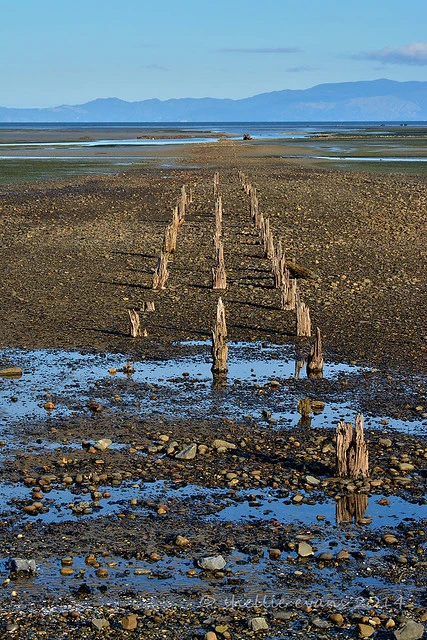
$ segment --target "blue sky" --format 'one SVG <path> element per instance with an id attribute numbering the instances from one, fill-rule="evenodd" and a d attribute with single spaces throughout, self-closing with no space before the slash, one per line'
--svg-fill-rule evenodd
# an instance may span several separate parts
<path id="1" fill-rule="evenodd" d="M 156 0 L 0 0 L 0 106 L 39 107 L 82 103 L 98 97 L 117 97 L 131 101 L 153 98 L 216 97 L 242 98 L 264 92 L 286 89 L 304 89 L 320 83 L 366 80 L 384 77 L 396 80 L 427 80 L 427 0 L 360 0 L 353 2 L 336 0 Z"/>

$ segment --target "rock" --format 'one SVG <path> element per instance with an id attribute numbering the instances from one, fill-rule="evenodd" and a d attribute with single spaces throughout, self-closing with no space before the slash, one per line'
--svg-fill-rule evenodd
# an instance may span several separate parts
<path id="1" fill-rule="evenodd" d="M 224 568 L 226 564 L 226 561 L 221 554 L 217 556 L 212 556 L 206 557 L 199 559 L 198 564 L 202 569 L 209 571 L 215 571 L 220 570 Z"/>
<path id="2" fill-rule="evenodd" d="M 383 534 L 382 540 L 387 544 L 397 544 L 398 542 L 398 540 L 394 535 L 390 534 L 385 534 L 384 536 Z"/>
<path id="3" fill-rule="evenodd" d="M 44 409 L 47 411 L 52 411 L 55 407 L 54 403 L 51 401 L 47 401 L 44 405 Z"/>
<path id="4" fill-rule="evenodd" d="M 98 630 L 100 631 L 106 629 L 110 628 L 110 625 L 108 621 L 104 618 L 93 618 L 91 621 L 92 626 Z"/>
<path id="5" fill-rule="evenodd" d="M 124 630 L 134 630 L 136 629 L 138 624 L 137 619 L 138 619 L 136 614 L 130 614 L 124 617 L 123 617 L 121 621 L 121 625 Z"/>
<path id="6" fill-rule="evenodd" d="M 281 555 L 281 549 L 275 548 L 270 548 L 268 551 L 270 559 L 279 559 Z"/>
<path id="7" fill-rule="evenodd" d="M 329 552 L 322 552 L 322 553 L 318 555 L 317 559 L 320 561 L 332 561 L 333 559 L 333 554 Z"/>
<path id="8" fill-rule="evenodd" d="M 312 620 L 313 627 L 314 626 L 320 629 L 326 629 L 330 627 L 330 623 L 329 622 L 318 617 L 317 617 Z"/>
<path id="9" fill-rule="evenodd" d="M 306 477 L 306 481 L 309 485 L 314 486 L 315 486 L 319 485 L 321 481 L 318 479 L 310 475 L 307 475 Z"/>
<path id="10" fill-rule="evenodd" d="M 94 444 L 94 448 L 99 451 L 104 451 L 109 447 L 111 446 L 112 442 L 112 440 L 107 438 L 103 438 L 99 440 Z"/>
<path id="11" fill-rule="evenodd" d="M 343 624 L 344 620 L 343 616 L 339 613 L 334 613 L 336 614 L 331 614 L 329 618 L 331 622 L 335 625 L 340 626 Z"/>
<path id="12" fill-rule="evenodd" d="M 266 619 L 263 617 L 256 617 L 249 620 L 248 625 L 252 631 L 256 632 L 261 631 L 268 630 L 268 625 Z"/>
<path id="13" fill-rule="evenodd" d="M 413 464 L 407 463 L 401 463 L 397 466 L 399 466 L 399 470 L 405 472 L 410 472 L 415 470 L 415 466 Z"/>
<path id="14" fill-rule="evenodd" d="M 375 628 L 369 625 L 361 623 L 360 622 L 357 626 L 358 637 L 361 638 L 367 638 L 371 636 L 375 633 Z"/>
<path id="15" fill-rule="evenodd" d="M 414 620 L 408 620 L 403 626 L 393 632 L 396 640 L 417 640 L 422 638 L 425 629 L 423 624 L 415 622 Z"/>
<path id="16" fill-rule="evenodd" d="M 177 535 L 176 539 L 175 537 L 175 543 L 177 546 L 184 547 L 189 545 L 190 543 L 190 541 L 185 537 L 180 535 Z"/>
<path id="17" fill-rule="evenodd" d="M 195 458 L 197 453 L 197 445 L 193 443 L 183 449 L 175 455 L 175 458 L 180 459 L 187 460 L 191 460 Z"/>
<path id="18" fill-rule="evenodd" d="M 297 494 L 292 498 L 292 502 L 295 504 L 299 504 L 303 502 L 304 498 L 301 494 Z"/>
<path id="19" fill-rule="evenodd" d="M 298 545 L 298 555 L 301 557 L 308 557 L 314 555 L 314 553 L 312 547 L 306 542 L 300 542 Z"/>
<path id="20" fill-rule="evenodd" d="M 235 449 L 236 445 L 233 443 L 223 440 L 219 439 L 215 439 L 213 443 L 213 447 L 219 452 L 223 452 L 229 449 Z"/>
<path id="21" fill-rule="evenodd" d="M 0 376 L 3 377 L 21 377 L 23 372 L 21 368 L 16 366 L 12 366 L 12 367 L 1 368 L 0 371 Z"/>
<path id="22" fill-rule="evenodd" d="M 336 558 L 337 560 L 341 561 L 345 561 L 350 560 L 350 553 L 346 550 L 341 550 L 341 551 L 337 553 Z"/>
<path id="23" fill-rule="evenodd" d="M 16 573 L 21 572 L 26 572 L 32 574 L 36 574 L 36 564 L 34 559 L 27 560 L 22 558 L 16 557 L 17 558 L 12 558 L 8 561 L 7 565 L 10 570 L 11 571 Z"/>
<path id="24" fill-rule="evenodd" d="M 379 443 L 383 448 L 391 448 L 392 446 L 392 442 L 390 439 L 386 438 L 380 438 Z"/>
<path id="25" fill-rule="evenodd" d="M 325 403 L 323 401 L 311 399 L 311 408 L 313 412 L 313 413 L 317 414 L 322 413 L 325 407 Z"/>
<path id="26" fill-rule="evenodd" d="M 215 632 L 211 631 L 210 631 L 206 633 L 204 637 L 204 640 L 217 640 L 217 635 Z"/>

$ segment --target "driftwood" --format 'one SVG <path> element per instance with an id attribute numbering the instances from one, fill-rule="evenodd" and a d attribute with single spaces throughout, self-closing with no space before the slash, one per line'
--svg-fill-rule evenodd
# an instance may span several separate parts
<path id="1" fill-rule="evenodd" d="M 169 254 L 162 251 L 155 270 L 153 277 L 153 290 L 165 289 L 166 282 L 169 276 L 169 273 L 167 267 L 168 262 Z"/>
<path id="2" fill-rule="evenodd" d="M 228 372 L 227 361 L 228 356 L 227 335 L 227 330 L 225 316 L 225 309 L 221 298 L 218 299 L 216 318 L 216 323 L 212 335 L 212 353 L 213 359 L 212 372 L 216 375 L 224 375 Z"/>
<path id="3" fill-rule="evenodd" d="M 154 301 L 144 301 L 141 306 L 140 311 L 145 312 L 154 312 L 155 310 L 155 305 Z"/>
<path id="4" fill-rule="evenodd" d="M 352 493 L 340 499 L 336 502 L 336 520 L 337 524 L 344 523 L 349 523 L 353 521 L 353 518 L 357 523 L 364 518 L 368 505 L 368 494 L 362 494 Z"/>
<path id="5" fill-rule="evenodd" d="M 140 318 L 139 313 L 140 309 L 130 308 L 128 310 L 130 322 L 130 331 L 131 337 L 138 337 L 142 336 L 147 337 L 148 335 L 147 330 L 142 331 L 140 323 Z"/>
<path id="6" fill-rule="evenodd" d="M 213 192 L 214 196 L 217 196 L 219 193 L 219 187 L 220 177 L 219 172 L 215 172 L 214 174 L 213 183 Z"/>
<path id="7" fill-rule="evenodd" d="M 307 362 L 307 372 L 309 376 L 316 376 L 322 373 L 324 362 L 322 353 L 322 349 L 321 336 L 320 330 L 317 326 L 316 333 L 316 337 L 315 342 L 310 351 Z"/>
<path id="8" fill-rule="evenodd" d="M 218 247 L 216 253 L 216 266 L 212 268 L 213 282 L 213 289 L 217 289 L 224 290 L 227 286 L 225 265 L 223 247 L 222 241 L 218 241 Z"/>
<path id="9" fill-rule="evenodd" d="M 287 260 L 286 264 L 292 275 L 293 275 L 302 279 L 318 279 L 318 276 L 313 271 L 298 264 L 296 262 Z"/>
<path id="10" fill-rule="evenodd" d="M 362 414 L 357 414 L 354 430 L 352 424 L 342 421 L 338 424 L 337 429 L 336 454 L 337 458 L 337 474 L 341 477 L 347 477 L 356 479 L 360 477 L 364 478 L 368 476 L 368 452 L 367 445 L 364 439 L 364 420 Z"/>
<path id="11" fill-rule="evenodd" d="M 311 324 L 309 308 L 304 302 L 297 301 L 296 309 L 297 325 L 297 336 L 311 337 Z"/>

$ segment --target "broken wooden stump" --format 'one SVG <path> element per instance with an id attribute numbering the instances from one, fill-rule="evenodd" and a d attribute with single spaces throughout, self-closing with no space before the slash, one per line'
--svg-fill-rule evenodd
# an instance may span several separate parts
<path id="1" fill-rule="evenodd" d="M 221 196 L 217 196 L 215 203 L 215 216 L 216 232 L 220 235 L 222 235 L 222 216 L 223 212 L 222 205 L 222 200 Z"/>
<path id="2" fill-rule="evenodd" d="M 311 322 L 309 308 L 305 303 L 301 301 L 297 301 L 296 307 L 297 329 L 297 336 L 304 337 L 311 337 Z"/>
<path id="3" fill-rule="evenodd" d="M 224 290 L 227 286 L 225 265 L 223 249 L 223 245 L 221 241 L 218 241 L 218 247 L 216 253 L 216 266 L 212 268 L 213 282 L 213 289 L 217 289 Z"/>
<path id="4" fill-rule="evenodd" d="M 178 225 L 176 225 L 172 221 L 165 229 L 162 248 L 162 252 L 169 254 L 169 258 L 172 257 L 176 250 L 177 237 L 178 229 Z"/>
<path id="5" fill-rule="evenodd" d="M 157 264 L 153 277 L 153 290 L 165 289 L 166 282 L 169 276 L 169 273 L 167 267 L 168 262 L 169 254 L 161 251 L 160 257 Z"/>
<path id="6" fill-rule="evenodd" d="M 355 479 L 368 477 L 368 452 L 367 445 L 364 439 L 364 422 L 363 415 L 359 413 L 356 417 L 355 429 L 351 423 L 340 422 L 337 427 L 336 453 L 337 461 L 337 475 L 341 477 L 353 478 Z"/>
<path id="7" fill-rule="evenodd" d="M 142 306 L 140 310 L 140 311 L 145 312 L 154 312 L 155 310 L 155 305 L 154 301 L 144 301 L 143 303 L 142 301 Z"/>
<path id="8" fill-rule="evenodd" d="M 140 323 L 140 317 L 139 315 L 140 309 L 130 308 L 129 307 L 128 311 L 130 322 L 130 333 L 131 337 L 138 337 L 143 336 L 147 338 L 148 334 L 146 329 L 142 330 Z"/>
<path id="9" fill-rule="evenodd" d="M 219 172 L 215 172 L 214 174 L 213 183 L 213 195 L 216 196 L 219 194 L 219 189 L 220 177 Z"/>
<path id="10" fill-rule="evenodd" d="M 216 323 L 212 333 L 212 351 L 213 363 L 211 368 L 214 375 L 226 375 L 228 369 L 227 362 L 228 356 L 227 335 L 227 331 L 225 315 L 225 308 L 221 298 L 218 299 L 216 318 Z"/>
<path id="11" fill-rule="evenodd" d="M 274 240 L 272 232 L 270 231 L 266 239 L 265 246 L 265 257 L 271 260 L 273 260 L 275 256 L 275 251 Z"/>
<path id="12" fill-rule="evenodd" d="M 316 335 L 315 342 L 310 351 L 307 362 L 307 373 L 309 377 L 317 377 L 322 373 L 324 362 L 322 351 L 321 334 L 319 329 L 317 326 L 316 331 Z"/>

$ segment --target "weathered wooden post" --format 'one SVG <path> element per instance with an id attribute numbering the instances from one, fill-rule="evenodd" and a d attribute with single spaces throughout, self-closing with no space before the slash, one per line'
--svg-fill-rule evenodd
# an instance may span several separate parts
<path id="1" fill-rule="evenodd" d="M 222 205 L 222 198 L 223 197 L 219 196 L 216 198 L 215 205 L 215 214 L 216 230 L 218 231 L 219 235 L 222 235 L 222 216 L 223 212 Z"/>
<path id="2" fill-rule="evenodd" d="M 340 421 L 337 427 L 336 454 L 337 458 L 337 475 L 341 477 L 346 477 L 355 479 L 368 477 L 368 452 L 367 445 L 364 439 L 364 422 L 363 415 L 359 413 L 356 417 L 355 426 L 354 430 L 352 423 L 347 423 Z"/>
<path id="3" fill-rule="evenodd" d="M 228 356 L 227 335 L 227 331 L 225 315 L 225 308 L 221 298 L 218 299 L 216 318 L 216 323 L 212 335 L 212 352 L 213 360 L 212 371 L 214 375 L 225 375 L 228 370 L 227 362 Z"/>
<path id="4" fill-rule="evenodd" d="M 310 351 L 307 362 L 307 372 L 309 376 L 318 376 L 322 373 L 324 362 L 322 351 L 321 334 L 319 329 L 317 326 L 316 331 L 316 335 L 315 342 Z"/>
<path id="5" fill-rule="evenodd" d="M 162 248 L 162 252 L 169 254 L 170 259 L 175 252 L 177 240 L 178 226 L 175 225 L 173 221 L 165 228 Z"/>
<path id="6" fill-rule="evenodd" d="M 214 196 L 217 196 L 219 192 L 219 171 L 215 171 L 214 176 Z"/>
<path id="7" fill-rule="evenodd" d="M 148 335 L 147 330 L 142 331 L 141 329 L 139 313 L 140 309 L 130 308 L 128 310 L 130 322 L 130 333 L 132 337 L 138 337 L 142 336 L 147 337 Z"/>
<path id="8" fill-rule="evenodd" d="M 297 336 L 311 337 L 311 324 L 309 308 L 305 303 L 301 301 L 297 301 L 296 307 L 297 327 Z"/>
<path id="9" fill-rule="evenodd" d="M 227 286 L 226 277 L 225 263 L 224 258 L 223 245 L 221 241 L 218 241 L 218 248 L 216 252 L 216 266 L 212 268 L 213 282 L 213 289 L 225 290 Z"/>
<path id="10" fill-rule="evenodd" d="M 157 264 L 153 277 L 153 290 L 165 289 L 166 282 L 169 276 L 169 273 L 167 267 L 169 254 L 161 251 L 160 257 Z"/>

